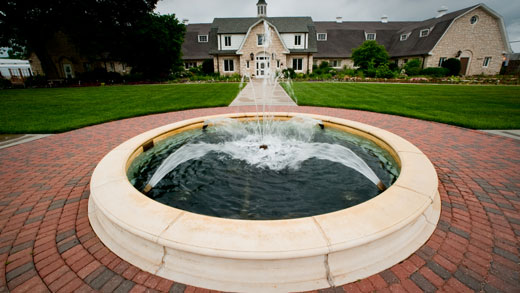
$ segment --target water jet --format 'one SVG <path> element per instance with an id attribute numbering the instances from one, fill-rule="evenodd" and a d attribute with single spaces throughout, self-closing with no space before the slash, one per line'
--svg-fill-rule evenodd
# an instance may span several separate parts
<path id="1" fill-rule="evenodd" d="M 306 115 L 323 122 L 327 129 L 337 129 L 365 137 L 390 153 L 400 167 L 399 176 L 385 191 L 365 202 L 337 211 L 309 216 L 275 220 L 241 220 L 205 215 L 167 206 L 152 199 L 137 190 L 130 182 L 127 172 L 132 164 L 143 152 L 145 143 L 152 140 L 156 148 L 169 138 L 182 140 L 185 133 L 202 129 L 205 121 L 216 118 L 250 121 L 256 119 L 257 113 L 239 113 L 219 116 L 195 118 L 160 127 L 126 141 L 104 157 L 93 172 L 89 202 L 89 219 L 94 230 L 103 243 L 118 256 L 146 271 L 175 281 L 205 288 L 228 291 L 299 291 L 319 289 L 355 281 L 386 269 L 405 259 L 424 244 L 434 230 L 440 214 L 440 199 L 437 189 L 437 177 L 433 166 L 424 154 L 410 143 L 395 134 L 362 123 L 326 116 Z M 275 120 L 287 120 L 302 114 L 284 113 L 269 113 Z M 254 201 L 254 194 L 244 186 L 244 197 Z M 146 153 L 154 153 L 153 148 Z M 270 147 L 266 152 L 274 151 Z"/>

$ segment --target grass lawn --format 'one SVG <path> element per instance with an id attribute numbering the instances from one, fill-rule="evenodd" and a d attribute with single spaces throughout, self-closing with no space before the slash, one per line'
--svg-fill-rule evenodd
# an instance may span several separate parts
<path id="1" fill-rule="evenodd" d="M 298 105 L 330 107 L 366 110 L 375 112 L 386 113 L 434 121 L 476 129 L 520 129 L 520 86 L 481 86 L 386 84 L 342 83 L 320 83 L 294 82 L 293 87 Z"/>
<path id="2" fill-rule="evenodd" d="M 0 90 L 0 133 L 53 133 L 66 131 L 104 122 L 154 113 L 166 112 L 194 108 L 228 106 L 238 93 L 239 85 L 235 83 L 219 83 L 217 84 L 190 84 L 115 86 L 75 88 L 31 89 Z"/>

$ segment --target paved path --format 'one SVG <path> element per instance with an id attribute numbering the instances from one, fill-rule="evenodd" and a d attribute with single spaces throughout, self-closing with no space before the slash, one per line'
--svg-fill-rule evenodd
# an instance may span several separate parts
<path id="1" fill-rule="evenodd" d="M 25 134 L 23 135 L 1 135 L 0 145 L 0 149 L 1 149 L 28 142 L 46 137 L 50 135 L 51 134 Z"/>
<path id="2" fill-rule="evenodd" d="M 52 136 L 0 150 L 0 291 L 25 292 L 90 292 L 94 291 L 139 292 L 150 290 L 177 292 L 208 292 L 158 277 L 142 271 L 119 258 L 103 245 L 90 227 L 87 215 L 90 177 L 94 168 L 104 155 L 124 141 L 144 131 L 169 123 L 203 115 L 235 112 L 236 108 L 220 108 L 192 110 L 139 117 L 102 124 Z M 439 175 L 439 189 L 442 200 L 441 218 L 436 230 L 427 243 L 405 261 L 369 278 L 324 292 L 408 291 L 413 292 L 431 291 L 458 292 L 484 291 L 489 292 L 520 292 L 519 264 L 520 216 L 520 141 L 438 123 L 382 114 L 351 110 L 307 107 L 273 107 L 278 111 L 295 111 L 328 115 L 363 122 L 394 132 L 415 144 L 430 158 Z M 251 112 L 255 107 L 242 107 Z"/>
<path id="3" fill-rule="evenodd" d="M 297 106 L 295 102 L 294 102 L 280 85 L 278 82 L 274 85 L 268 84 L 268 79 L 253 79 L 253 81 L 248 83 L 246 86 L 233 101 L 229 106 L 252 106 L 256 105 L 260 106 L 264 104 L 270 106 Z M 256 98 L 256 104 L 254 103 Z"/>
<path id="4" fill-rule="evenodd" d="M 520 130 L 480 130 L 489 133 L 507 137 L 518 140 L 520 140 Z"/>

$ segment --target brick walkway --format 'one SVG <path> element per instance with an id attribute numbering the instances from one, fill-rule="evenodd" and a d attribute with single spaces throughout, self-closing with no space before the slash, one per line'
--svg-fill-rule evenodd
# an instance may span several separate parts
<path id="1" fill-rule="evenodd" d="M 35 141 L 0 150 L 0 290 L 16 292 L 74 291 L 81 292 L 94 291 L 143 292 L 148 289 L 175 292 L 208 292 L 203 290 L 166 280 L 142 271 L 117 257 L 104 246 L 92 231 L 87 216 L 90 176 L 98 161 L 114 147 L 138 133 L 172 122 L 196 116 L 252 109 L 226 108 L 194 110 L 141 117 L 108 123 L 52 136 Z M 389 130 L 412 142 L 428 155 L 435 166 L 439 176 L 442 201 L 441 219 L 433 236 L 424 246 L 407 260 L 377 275 L 339 288 L 323 290 L 327 292 L 392 291 L 454 291 L 520 292 L 519 266 L 520 212 L 520 141 L 441 124 L 381 114 L 348 110 L 305 107 L 284 107 L 276 110 L 309 112 L 356 120 Z"/>

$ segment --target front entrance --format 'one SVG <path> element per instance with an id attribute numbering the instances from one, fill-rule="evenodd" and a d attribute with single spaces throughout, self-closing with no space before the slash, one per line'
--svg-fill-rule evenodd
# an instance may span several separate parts
<path id="1" fill-rule="evenodd" d="M 259 78 L 263 78 L 267 77 L 269 71 L 270 65 L 270 57 L 268 56 L 257 56 L 256 59 L 256 77 Z"/>
<path id="2" fill-rule="evenodd" d="M 72 69 L 72 65 L 70 64 L 63 64 L 63 67 L 66 80 L 67 79 L 74 78 L 74 75 Z"/>
<path id="3" fill-rule="evenodd" d="M 460 75 L 466 75 L 469 63 L 470 58 L 468 57 L 462 57 L 460 58 L 461 66 Z"/>

